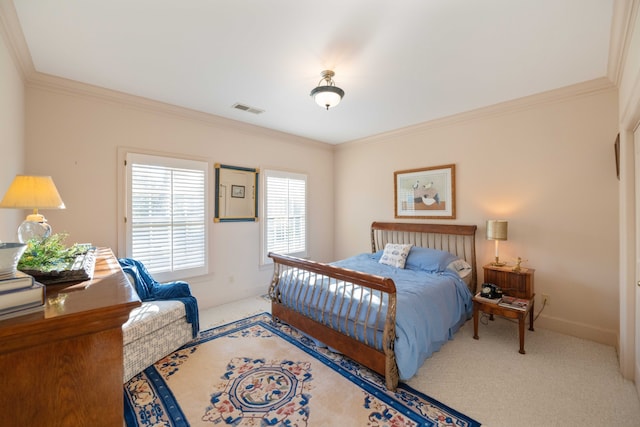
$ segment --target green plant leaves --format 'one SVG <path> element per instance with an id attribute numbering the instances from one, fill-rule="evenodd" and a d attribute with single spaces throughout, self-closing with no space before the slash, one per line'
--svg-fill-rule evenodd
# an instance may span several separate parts
<path id="1" fill-rule="evenodd" d="M 69 236 L 65 233 L 57 233 L 43 239 L 32 239 L 27 242 L 27 248 L 18 263 L 17 268 L 21 270 L 36 270 L 46 272 L 62 269 L 78 255 L 87 251 L 87 245 L 79 244 L 75 244 L 70 247 L 66 247 L 64 241 Z"/>

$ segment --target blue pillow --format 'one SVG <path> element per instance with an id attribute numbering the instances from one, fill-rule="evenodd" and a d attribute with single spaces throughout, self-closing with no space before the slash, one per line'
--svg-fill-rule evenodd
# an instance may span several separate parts
<path id="1" fill-rule="evenodd" d="M 420 270 L 428 272 L 440 272 L 445 270 L 450 263 L 459 258 L 456 256 L 448 252 L 434 249 L 415 246 L 413 246 L 408 255 L 405 265 L 405 269 Z"/>

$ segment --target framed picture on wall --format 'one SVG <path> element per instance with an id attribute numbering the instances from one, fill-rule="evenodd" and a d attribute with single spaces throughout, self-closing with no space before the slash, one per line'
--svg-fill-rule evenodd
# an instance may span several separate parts
<path id="1" fill-rule="evenodd" d="M 399 171 L 394 172 L 395 218 L 436 219 L 456 219 L 455 196 L 455 164 L 446 165 Z"/>
<path id="2" fill-rule="evenodd" d="M 245 186 L 237 185 L 233 185 L 231 186 L 232 194 L 231 192 L 231 197 L 236 198 L 244 198 L 245 196 Z"/>

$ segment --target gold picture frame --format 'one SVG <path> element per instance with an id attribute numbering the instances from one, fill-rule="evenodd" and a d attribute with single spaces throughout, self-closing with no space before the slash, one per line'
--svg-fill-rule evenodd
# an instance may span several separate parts
<path id="1" fill-rule="evenodd" d="M 455 194 L 455 164 L 398 171 L 394 172 L 394 186 L 395 218 L 428 219 L 456 219 Z"/>

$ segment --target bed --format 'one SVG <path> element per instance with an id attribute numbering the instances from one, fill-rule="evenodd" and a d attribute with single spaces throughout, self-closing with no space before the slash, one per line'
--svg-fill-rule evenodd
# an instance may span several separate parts
<path id="1" fill-rule="evenodd" d="M 475 239 L 476 226 L 431 224 L 374 222 L 371 226 L 371 253 L 362 254 L 329 264 L 273 253 L 268 254 L 274 263 L 274 272 L 269 291 L 273 317 L 294 327 L 335 351 L 339 352 L 385 377 L 385 384 L 388 389 L 395 390 L 399 381 L 408 379 L 415 374 L 426 358 L 443 345 L 472 314 L 472 296 L 475 292 L 477 277 Z M 402 251 L 398 258 L 406 258 L 403 269 L 393 262 L 399 247 Z"/>

